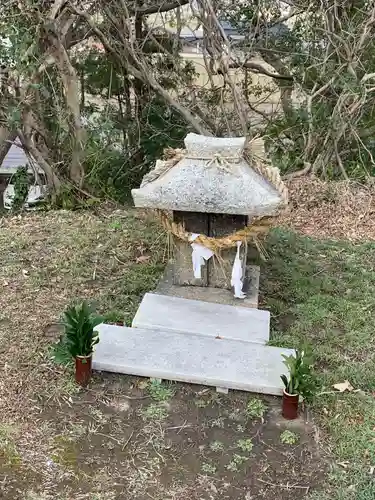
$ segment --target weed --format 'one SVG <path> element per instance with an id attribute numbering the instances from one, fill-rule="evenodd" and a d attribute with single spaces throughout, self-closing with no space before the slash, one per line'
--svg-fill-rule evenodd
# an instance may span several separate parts
<path id="1" fill-rule="evenodd" d="M 233 411 L 228 413 L 228 418 L 231 420 L 236 421 L 240 421 L 243 419 L 243 415 L 241 411 L 238 409 L 237 409 Z"/>
<path id="2" fill-rule="evenodd" d="M 69 397 L 77 394 L 81 392 L 81 387 L 77 384 L 75 383 L 74 379 L 70 376 L 64 376 L 59 380 L 58 384 L 55 388 L 55 391 L 57 395 L 62 396 L 69 396 Z"/>
<path id="3" fill-rule="evenodd" d="M 246 408 L 246 414 L 247 418 L 252 419 L 263 419 L 264 414 L 266 410 L 266 407 L 262 399 L 258 398 L 251 398 L 248 402 Z"/>
<path id="4" fill-rule="evenodd" d="M 240 424 L 238 424 L 236 428 L 237 432 L 244 433 L 245 431 L 246 430 L 244 425 Z"/>
<path id="5" fill-rule="evenodd" d="M 27 166 L 19 166 L 16 171 L 13 177 L 14 189 L 14 196 L 12 200 L 12 211 L 17 212 L 23 208 L 28 195 L 29 188 L 28 183 L 28 177 Z"/>
<path id="6" fill-rule="evenodd" d="M 209 402 L 205 400 L 201 399 L 196 399 L 194 402 L 195 406 L 199 408 L 204 408 L 208 406 L 209 404 Z"/>
<path id="7" fill-rule="evenodd" d="M 216 452 L 223 451 L 225 448 L 223 443 L 219 441 L 212 441 L 209 446 L 211 450 L 211 451 Z"/>
<path id="8" fill-rule="evenodd" d="M 124 323 L 124 311 L 112 310 L 107 312 L 103 315 L 103 319 L 104 323 Z"/>
<path id="9" fill-rule="evenodd" d="M 75 441 L 71 438 L 67 436 L 62 435 L 54 436 L 53 443 L 53 451 L 51 457 L 54 463 L 65 466 L 74 466 L 77 464 L 78 456 L 79 452 Z"/>
<path id="10" fill-rule="evenodd" d="M 225 426 L 225 421 L 223 417 L 218 417 L 210 422 L 210 427 L 215 427 L 222 428 L 222 430 Z"/>
<path id="11" fill-rule="evenodd" d="M 72 438 L 78 439 L 82 437 L 86 434 L 88 430 L 86 426 L 78 423 L 71 423 L 69 427 L 69 433 Z"/>
<path id="12" fill-rule="evenodd" d="M 205 474 L 214 475 L 217 471 L 217 470 L 216 466 L 210 463 L 203 463 L 201 467 L 202 472 Z"/>
<path id="13" fill-rule="evenodd" d="M 3 458 L 6 464 L 12 466 L 19 465 L 21 462 L 21 458 L 17 450 L 14 440 L 15 435 L 17 431 L 14 427 L 9 425 L 1 424 L 0 427 L 0 458 Z"/>
<path id="14" fill-rule="evenodd" d="M 145 420 L 155 421 L 159 421 L 163 420 L 168 417 L 168 412 L 166 406 L 159 403 L 152 403 L 146 408 L 142 410 L 142 415 Z"/>
<path id="15" fill-rule="evenodd" d="M 299 436 L 295 433 L 291 431 L 287 430 L 284 430 L 280 436 L 280 439 L 281 443 L 290 445 L 294 445 L 298 443 L 299 439 Z"/>
<path id="16" fill-rule="evenodd" d="M 241 439 L 237 441 L 236 446 L 242 450 L 240 451 L 247 452 L 251 452 L 253 448 L 253 444 L 251 439 Z"/>
<path id="17" fill-rule="evenodd" d="M 169 387 L 161 382 L 157 380 L 152 380 L 150 384 L 149 384 L 147 388 L 150 395 L 153 400 L 160 402 L 167 401 L 172 398 L 175 392 L 173 388 Z"/>
<path id="18" fill-rule="evenodd" d="M 122 225 L 120 221 L 116 220 L 114 221 L 113 221 L 109 224 L 109 228 L 115 230 L 120 230 L 122 229 Z"/>
<path id="19" fill-rule="evenodd" d="M 49 495 L 42 493 L 37 493 L 31 490 L 31 491 L 26 492 L 26 495 L 24 500 L 47 500 L 50 498 Z M 55 497 L 56 500 L 61 497 Z"/>
<path id="20" fill-rule="evenodd" d="M 227 464 L 225 468 L 230 471 L 233 472 L 237 472 L 239 467 L 248 460 L 248 457 L 246 457 L 236 454 L 235 453 L 232 457 L 231 461 Z"/>
<path id="21" fill-rule="evenodd" d="M 106 423 L 107 423 L 108 418 L 107 417 L 99 408 L 91 407 L 90 407 L 89 411 L 90 415 L 93 419 L 93 420 L 99 424 L 103 425 Z"/>

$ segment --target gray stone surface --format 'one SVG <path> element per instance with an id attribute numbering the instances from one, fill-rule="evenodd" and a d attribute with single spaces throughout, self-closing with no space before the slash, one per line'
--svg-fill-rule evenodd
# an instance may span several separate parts
<path id="1" fill-rule="evenodd" d="M 175 332 L 175 333 L 207 336 L 213 338 L 218 337 L 228 340 L 239 340 L 246 342 L 266 344 L 269 339 L 270 315 L 268 311 L 218 304 L 148 293 L 144 297 L 132 322 L 132 326 L 137 328 Z"/>
<path id="2" fill-rule="evenodd" d="M 100 339 L 93 357 L 93 368 L 97 370 L 207 385 L 217 387 L 276 395 L 282 395 L 282 385 L 280 374 L 285 373 L 285 367 L 282 362 L 281 354 L 290 354 L 292 350 L 237 341 L 230 341 L 198 336 L 177 334 L 166 332 L 128 328 L 112 325 L 103 324 L 98 327 Z"/>
<path id="3" fill-rule="evenodd" d="M 185 140 L 187 155 L 177 164 L 168 171 L 155 180 L 138 189 L 131 190 L 136 207 L 157 208 L 171 210 L 227 214 L 240 214 L 253 216 L 268 215 L 273 215 L 282 204 L 282 200 L 278 192 L 270 184 L 254 171 L 248 163 L 242 158 L 237 160 L 242 153 L 245 138 L 217 138 L 188 134 Z M 218 154 L 228 159 L 225 161 L 211 161 L 212 157 Z"/>
<path id="4" fill-rule="evenodd" d="M 241 307 L 258 308 L 259 286 L 260 270 L 259 266 L 247 266 L 246 271 L 246 277 L 244 283 L 244 290 L 247 295 L 245 299 L 240 299 L 234 298 L 232 291 L 224 289 L 210 287 L 190 286 L 178 286 L 173 284 L 173 264 L 168 264 L 163 275 L 160 280 L 155 291 L 159 294 L 209 302 L 220 304 L 232 305 Z"/>

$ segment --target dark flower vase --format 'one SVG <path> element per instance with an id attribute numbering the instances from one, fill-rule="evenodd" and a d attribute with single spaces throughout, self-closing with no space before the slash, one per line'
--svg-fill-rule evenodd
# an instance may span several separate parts
<path id="1" fill-rule="evenodd" d="M 75 379 L 77 383 L 83 387 L 86 387 L 90 381 L 92 373 L 92 355 L 88 356 L 77 356 L 75 359 Z"/>
<path id="2" fill-rule="evenodd" d="M 296 419 L 298 416 L 298 411 L 299 395 L 297 394 L 289 394 L 284 390 L 283 394 L 282 407 L 282 415 L 285 419 L 292 420 Z"/>

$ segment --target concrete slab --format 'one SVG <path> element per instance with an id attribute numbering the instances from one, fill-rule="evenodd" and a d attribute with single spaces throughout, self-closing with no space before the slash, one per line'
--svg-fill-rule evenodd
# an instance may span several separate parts
<path id="1" fill-rule="evenodd" d="M 206 302 L 162 295 L 147 293 L 144 297 L 132 322 L 132 327 L 175 332 L 176 333 L 206 336 L 214 338 L 218 336 L 223 339 L 265 344 L 269 341 L 270 319 L 270 313 L 267 311 Z"/>
<path id="2" fill-rule="evenodd" d="M 236 299 L 231 291 L 223 289 L 210 287 L 188 286 L 179 286 L 173 284 L 173 264 L 171 263 L 166 266 L 165 271 L 157 286 L 155 293 L 163 295 L 174 296 L 189 299 L 222 304 L 251 308 L 258 308 L 259 284 L 260 270 L 259 266 L 247 266 L 246 273 L 246 278 L 244 282 L 244 291 L 247 295 L 245 299 Z"/>
<path id="3" fill-rule="evenodd" d="M 285 367 L 282 362 L 281 353 L 289 355 L 292 350 L 237 341 L 230 341 L 205 337 L 122 327 L 114 325 L 103 324 L 98 327 L 100 339 L 93 357 L 93 369 L 98 370 L 205 385 L 217 387 L 276 395 L 282 395 L 282 385 L 280 374 L 285 373 Z"/>

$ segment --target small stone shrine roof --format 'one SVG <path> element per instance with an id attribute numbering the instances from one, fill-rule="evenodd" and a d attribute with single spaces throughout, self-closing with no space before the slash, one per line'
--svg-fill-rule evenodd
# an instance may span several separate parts
<path id="1" fill-rule="evenodd" d="M 145 178 L 140 188 L 131 190 L 136 207 L 167 210 L 259 216 L 275 215 L 284 203 L 282 197 L 276 188 L 258 173 L 244 157 L 245 137 L 237 138 L 215 138 L 189 133 L 185 139 L 186 150 L 182 159 L 169 168 L 164 168 L 168 162 L 158 161 L 155 168 L 151 173 L 160 171 L 160 175 L 145 183 Z"/>

